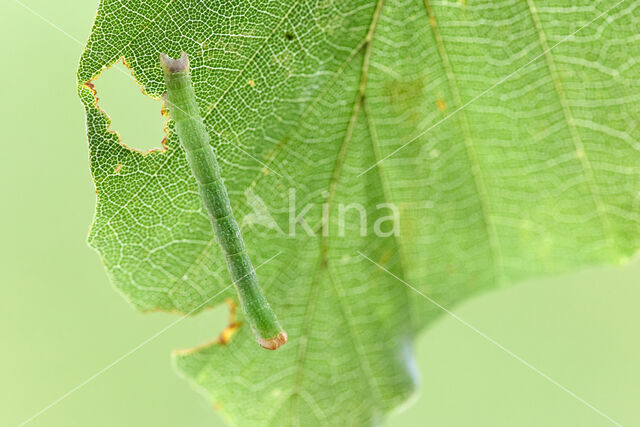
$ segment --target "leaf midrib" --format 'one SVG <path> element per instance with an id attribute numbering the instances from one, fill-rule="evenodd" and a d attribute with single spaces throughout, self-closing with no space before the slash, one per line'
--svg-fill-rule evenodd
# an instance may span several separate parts
<path id="1" fill-rule="evenodd" d="M 334 164 L 334 168 L 329 185 L 329 195 L 327 201 L 327 211 L 331 212 L 337 186 L 339 182 L 346 154 L 362 107 L 365 101 L 365 97 L 373 37 L 380 17 L 385 0 L 378 0 L 371 21 L 370 27 L 363 42 L 358 45 L 365 48 L 359 82 L 359 89 L 353 104 L 351 116 L 336 160 Z M 354 342 L 355 351 L 361 361 L 361 367 L 372 390 L 375 390 L 374 405 L 383 401 L 378 385 L 375 380 L 367 359 L 363 354 L 360 348 L 361 344 L 358 336 L 354 334 L 352 322 L 341 298 L 338 298 L 341 311 L 349 326 L 348 330 Z M 330 249 L 329 244 L 329 237 L 323 233 L 320 240 L 320 258 L 317 270 L 312 283 L 311 295 L 316 297 L 310 299 L 307 309 L 310 313 L 314 313 L 319 283 L 318 276 L 324 271 L 328 276 L 335 289 L 336 285 L 330 272 L 328 253 Z M 306 355 L 306 345 L 307 341 L 305 336 L 305 340 L 300 342 L 298 356 L 296 361 L 297 373 L 292 395 L 299 395 L 304 378 L 303 373 L 303 368 Z M 303 319 L 302 331 L 310 329 L 312 314 Z M 297 416 L 299 412 L 291 410 Z"/>

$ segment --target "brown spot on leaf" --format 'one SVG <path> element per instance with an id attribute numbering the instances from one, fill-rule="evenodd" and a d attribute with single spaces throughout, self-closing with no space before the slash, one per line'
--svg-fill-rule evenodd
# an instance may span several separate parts
<path id="1" fill-rule="evenodd" d="M 119 174 L 123 167 L 123 165 L 121 164 L 117 164 L 114 170 L 115 175 L 116 174 Z"/>
<path id="2" fill-rule="evenodd" d="M 163 102 L 161 108 L 161 115 L 164 117 L 168 117 L 170 116 L 166 101 L 166 94 L 165 92 L 162 96 L 162 100 Z M 165 126 L 165 133 L 166 131 L 166 124 Z"/>
<path id="3" fill-rule="evenodd" d="M 94 96 L 98 95 L 97 94 L 97 92 L 93 83 L 91 82 L 93 81 L 87 81 L 89 82 L 85 82 L 85 86 L 86 86 L 92 90 Z"/>
<path id="4" fill-rule="evenodd" d="M 446 105 L 445 101 L 441 98 L 440 98 L 436 101 L 436 105 L 439 111 L 441 111 L 441 112 L 446 110 Z"/>
<path id="5" fill-rule="evenodd" d="M 248 83 L 252 88 L 253 86 L 254 88 L 255 84 L 254 80 L 249 80 Z"/>

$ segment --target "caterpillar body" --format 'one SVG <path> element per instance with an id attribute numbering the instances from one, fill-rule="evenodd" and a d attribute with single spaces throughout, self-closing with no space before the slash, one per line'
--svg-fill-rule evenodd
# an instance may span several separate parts
<path id="1" fill-rule="evenodd" d="M 287 342 L 287 335 L 280 325 L 276 316 L 260 288 L 254 268 L 247 253 L 239 227 L 233 213 L 227 192 L 214 151 L 209 142 L 209 137 L 200 114 L 190 74 L 188 56 L 183 51 L 179 59 L 173 59 L 163 53 L 160 58 L 166 85 L 166 103 L 189 164 L 198 184 L 199 192 L 210 219 L 215 237 L 225 255 L 227 266 L 236 289 L 242 309 L 260 345 L 266 349 L 275 350 Z"/>

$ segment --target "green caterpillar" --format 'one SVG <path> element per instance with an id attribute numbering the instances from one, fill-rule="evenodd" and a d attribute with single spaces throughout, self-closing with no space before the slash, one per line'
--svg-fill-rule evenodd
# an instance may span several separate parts
<path id="1" fill-rule="evenodd" d="M 233 215 L 229 199 L 214 152 L 209 142 L 209 137 L 201 117 L 190 75 L 188 56 L 183 51 L 179 59 L 173 59 L 165 54 L 160 54 L 160 61 L 163 69 L 167 89 L 166 94 L 166 103 L 192 171 L 197 181 L 204 206 L 208 212 L 216 239 L 225 254 L 228 268 L 239 298 L 242 309 L 260 345 L 264 348 L 274 350 L 287 342 L 287 335 L 280 325 L 259 286 L 256 274 L 246 251 L 239 227 Z"/>

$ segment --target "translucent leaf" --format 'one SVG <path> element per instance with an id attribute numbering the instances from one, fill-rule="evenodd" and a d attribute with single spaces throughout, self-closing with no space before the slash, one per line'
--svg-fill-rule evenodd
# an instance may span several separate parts
<path id="1" fill-rule="evenodd" d="M 415 334 L 443 312 L 415 290 L 447 308 L 478 291 L 510 285 L 530 276 L 561 272 L 587 265 L 627 260 L 639 246 L 640 83 L 637 3 L 603 1 L 563 2 L 503 1 L 496 2 L 319 0 L 288 2 L 126 1 L 102 0 L 78 73 L 78 91 L 86 108 L 92 170 L 99 198 L 89 242 L 100 254 L 116 287 L 139 309 L 191 313 L 236 297 L 171 122 L 164 151 L 137 153 L 109 129 L 109 118 L 98 106 L 90 81 L 123 57 L 148 95 L 159 98 L 165 89 L 157 55 L 188 52 L 201 113 L 209 130 L 244 237 L 266 295 L 289 335 L 289 343 L 273 353 L 259 348 L 240 314 L 216 342 L 176 353 L 177 369 L 206 392 L 228 419 L 239 425 L 375 424 L 414 392 L 418 374 L 413 370 L 411 343 Z M 397 208 L 397 234 L 387 217 Z M 367 221 L 363 234 L 358 206 L 362 207 Z M 309 206 L 300 224 L 292 221 Z"/>

